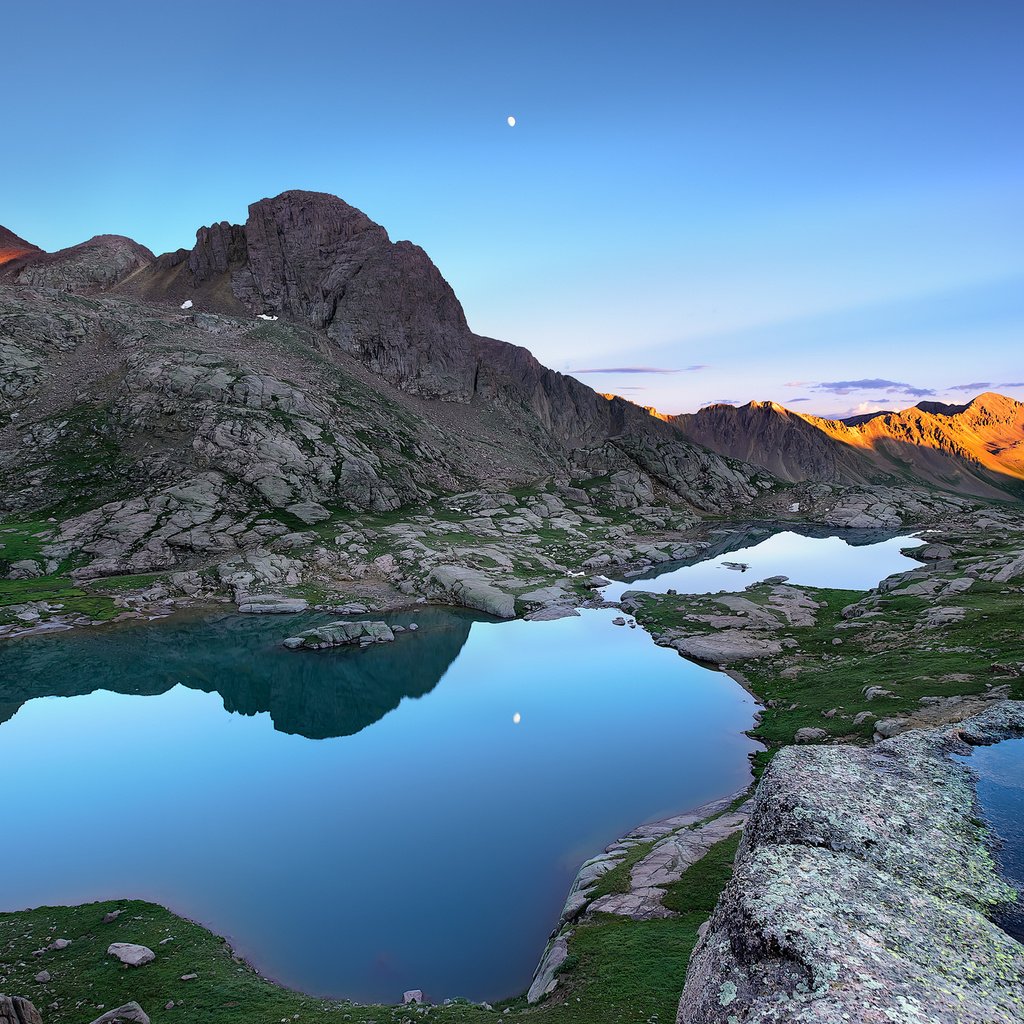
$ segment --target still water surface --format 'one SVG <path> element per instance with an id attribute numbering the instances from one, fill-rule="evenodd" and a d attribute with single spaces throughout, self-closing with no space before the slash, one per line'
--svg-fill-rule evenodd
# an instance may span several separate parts
<path id="1" fill-rule="evenodd" d="M 617 601 L 628 589 L 663 594 L 670 589 L 692 594 L 742 590 L 751 584 L 776 575 L 787 576 L 792 584 L 867 591 L 888 575 L 917 568 L 920 563 L 902 554 L 900 549 L 918 547 L 926 542 L 915 536 L 895 536 L 882 541 L 875 540 L 866 532 L 849 531 L 842 536 L 810 536 L 790 531 L 773 532 L 749 531 L 741 546 L 725 542 L 728 550 L 692 563 L 668 563 L 650 569 L 651 575 L 614 582 L 602 591 L 606 600 Z M 729 568 L 728 562 L 747 566 L 743 569 Z"/>
<path id="2" fill-rule="evenodd" d="M 432 997 L 498 998 L 524 990 L 579 863 L 640 822 L 680 811 L 746 786 L 754 701 L 732 680 L 653 645 L 643 630 L 612 626 L 613 610 L 593 610 L 557 622 L 495 622 L 455 609 L 422 608 L 387 618 L 421 626 L 392 643 L 360 651 L 287 652 L 279 640 L 326 617 L 188 617 L 0 644 L 0 773 L 6 820 L 19 822 L 19 843 L 6 845 L 0 877 L 0 909 L 123 897 L 148 898 L 210 925 L 272 978 L 317 994 L 394 1002 L 406 988 L 422 988 Z M 732 555 L 800 580 L 805 565 L 826 566 L 834 549 L 803 537 L 763 564 L 755 547 Z M 903 567 L 902 539 L 856 549 L 870 564 L 866 586 Z M 740 589 L 755 577 L 710 565 L 690 567 L 685 588 Z M 854 585 L 842 559 L 832 564 L 837 586 Z"/>
<path id="3" fill-rule="evenodd" d="M 1024 897 L 1024 739 L 1011 739 L 989 746 L 975 748 L 968 758 L 956 758 L 969 765 L 977 776 L 976 789 L 983 816 L 1000 843 L 995 855 L 1002 873 Z M 999 924 L 1019 941 L 1024 942 L 1024 903 L 1018 902 L 1015 906 L 1004 909 L 996 918 Z"/>

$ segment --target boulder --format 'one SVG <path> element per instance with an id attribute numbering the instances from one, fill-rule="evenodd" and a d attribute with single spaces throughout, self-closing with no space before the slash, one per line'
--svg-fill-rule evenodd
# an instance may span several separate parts
<path id="1" fill-rule="evenodd" d="M 0 1024 L 42 1024 L 41 1015 L 30 1001 L 19 996 L 11 997 L 0 994 Z"/>
<path id="2" fill-rule="evenodd" d="M 504 619 L 515 618 L 515 598 L 499 588 L 483 571 L 452 565 L 443 565 L 434 568 L 430 574 L 430 581 L 436 585 L 442 595 L 462 606 L 478 610 Z"/>
<path id="3" fill-rule="evenodd" d="M 238 612 L 252 614 L 293 614 L 305 611 L 308 607 L 308 603 L 305 599 L 288 597 L 272 594 L 244 595 L 238 598 Z"/>
<path id="4" fill-rule="evenodd" d="M 285 639 L 282 645 L 291 650 L 317 650 L 341 646 L 354 645 L 366 646 L 376 643 L 392 642 L 395 638 L 395 634 L 389 625 L 382 621 L 346 621 L 340 620 L 318 627 L 312 628 L 296 635 Z"/>
<path id="5" fill-rule="evenodd" d="M 123 1005 L 107 1012 L 94 1020 L 91 1024 L 150 1024 L 150 1019 L 137 1002 L 131 1001 Z"/>
<path id="6" fill-rule="evenodd" d="M 110 945 L 107 950 L 108 954 L 118 959 L 124 964 L 131 966 L 141 966 L 155 960 L 155 953 L 147 947 L 138 944 L 118 942 Z"/>
<path id="7" fill-rule="evenodd" d="M 824 729 L 813 727 L 804 727 L 796 731 L 794 739 L 798 743 L 818 743 L 828 738 L 828 732 Z"/>

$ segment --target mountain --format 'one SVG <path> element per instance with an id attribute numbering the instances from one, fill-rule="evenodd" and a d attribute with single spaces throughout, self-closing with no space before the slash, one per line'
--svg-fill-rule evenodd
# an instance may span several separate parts
<path id="1" fill-rule="evenodd" d="M 12 262 L 31 255 L 41 253 L 40 249 L 0 225 L 0 268 Z"/>
<path id="2" fill-rule="evenodd" d="M 714 451 L 764 468 L 778 477 L 790 481 L 810 480 L 841 484 L 870 484 L 915 483 L 987 498 L 1019 497 L 1024 494 L 1024 403 L 993 393 L 985 393 L 962 405 L 925 402 L 899 412 L 881 412 L 840 421 L 796 413 L 773 403 L 753 402 L 741 407 L 718 405 L 670 419 L 690 440 Z"/>
<path id="3" fill-rule="evenodd" d="M 453 291 L 423 250 L 407 241 L 392 242 L 384 228 L 335 196 L 293 191 L 252 204 L 245 225 L 215 224 L 198 230 L 194 248 L 157 256 L 131 239 L 105 234 L 51 255 L 30 247 L 0 271 L 0 514 L 21 521 L 55 521 L 39 561 L 13 572 L 74 570 L 78 577 L 208 566 L 279 544 L 312 544 L 320 538 L 308 527 L 361 513 L 381 514 L 479 488 L 501 493 L 543 482 L 587 509 L 669 507 L 722 513 L 747 505 L 760 491 L 755 472 L 689 443 L 673 426 L 620 399 L 606 399 L 579 382 L 545 368 L 525 349 L 474 334 Z"/>

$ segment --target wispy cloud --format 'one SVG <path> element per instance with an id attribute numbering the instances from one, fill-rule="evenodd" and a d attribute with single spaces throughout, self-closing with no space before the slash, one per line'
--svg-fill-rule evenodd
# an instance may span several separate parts
<path id="1" fill-rule="evenodd" d="M 1024 382 L 974 382 L 965 384 L 952 385 L 945 389 L 951 391 L 959 391 L 969 393 L 977 393 L 992 388 L 1017 388 L 1024 387 Z"/>
<path id="2" fill-rule="evenodd" d="M 916 387 L 907 383 L 878 378 L 827 382 L 820 382 L 812 386 L 817 390 L 839 395 L 847 395 L 853 392 L 863 390 L 879 390 L 891 394 L 905 394 L 915 397 L 925 397 L 937 394 L 934 389 Z"/>
<path id="3" fill-rule="evenodd" d="M 573 369 L 566 372 L 574 375 L 585 374 L 673 374 L 687 372 L 694 372 L 709 368 L 707 364 L 698 364 L 679 368 L 671 368 L 640 366 L 608 367 Z"/>
<path id="4" fill-rule="evenodd" d="M 719 398 L 701 403 L 702 408 L 714 405 L 737 405 L 741 404 L 739 400 L 727 398 Z"/>
<path id="5" fill-rule="evenodd" d="M 795 398 L 788 399 L 788 404 L 792 404 L 811 401 L 811 399 L 807 397 L 797 397 Z"/>

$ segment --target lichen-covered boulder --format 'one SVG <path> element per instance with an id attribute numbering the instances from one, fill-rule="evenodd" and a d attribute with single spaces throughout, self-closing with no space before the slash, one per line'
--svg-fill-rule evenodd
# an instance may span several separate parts
<path id="1" fill-rule="evenodd" d="M 392 642 L 396 636 L 389 625 L 382 621 L 346 621 L 341 620 L 304 631 L 283 641 L 283 645 L 290 650 L 317 650 L 341 646 L 353 645 L 366 646 L 377 643 Z"/>

